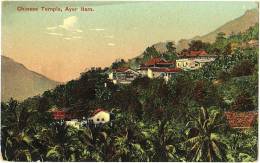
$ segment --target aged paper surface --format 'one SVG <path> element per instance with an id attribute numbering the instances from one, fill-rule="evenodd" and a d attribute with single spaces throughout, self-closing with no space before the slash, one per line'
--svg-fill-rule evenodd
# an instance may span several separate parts
<path id="1" fill-rule="evenodd" d="M 226 1 L 204 2 L 192 1 L 188 2 L 174 1 L 74 1 L 2 1 L 2 24 L 1 91 L 1 154 L 2 160 L 13 161 L 131 161 L 175 162 L 190 161 L 194 162 L 227 161 L 257 161 L 258 93 L 259 17 L 258 3 L 253 1 Z"/>

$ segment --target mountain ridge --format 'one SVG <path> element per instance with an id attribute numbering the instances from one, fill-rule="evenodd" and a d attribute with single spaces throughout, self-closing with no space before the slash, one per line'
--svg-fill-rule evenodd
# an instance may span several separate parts
<path id="1" fill-rule="evenodd" d="M 227 22 L 222 25 L 213 31 L 207 34 L 200 36 L 196 36 L 191 39 L 182 39 L 178 41 L 177 47 L 177 51 L 181 51 L 183 49 L 187 48 L 190 41 L 193 40 L 203 40 L 201 41 L 206 42 L 210 43 L 214 42 L 218 33 L 222 32 L 228 35 L 232 33 L 237 34 L 237 33 L 246 31 L 248 28 L 254 25 L 259 22 L 258 16 L 259 18 L 259 13 L 258 9 L 250 9 L 252 10 L 247 10 L 243 15 Z"/>
<path id="2" fill-rule="evenodd" d="M 24 66 L 23 64 L 17 62 L 11 58 L 2 55 L 1 57 L 1 61 L 2 65 L 1 64 L 2 78 L 1 77 L 2 86 L 1 93 L 2 99 L 0 100 L 5 101 L 11 98 L 12 97 L 18 100 L 23 100 L 29 97 L 33 96 L 38 95 L 49 89 L 53 89 L 53 88 L 61 83 L 57 81 L 52 80 L 45 76 L 39 73 L 32 71 Z"/>
<path id="3" fill-rule="evenodd" d="M 218 32 L 223 32 L 227 35 L 231 34 L 233 31 L 235 35 L 236 34 L 239 32 L 243 32 L 247 30 L 249 27 L 253 26 L 257 23 L 259 22 L 258 16 L 259 18 L 259 13 L 258 9 L 254 8 L 254 9 L 247 10 L 243 15 L 227 22 L 207 34 L 200 36 L 194 36 L 193 38 L 187 39 L 182 39 L 178 40 L 176 44 L 176 48 L 177 52 L 179 52 L 184 49 L 187 48 L 188 48 L 188 44 L 193 40 L 200 40 L 204 42 L 208 42 L 210 43 L 214 42 Z M 158 52 L 163 53 L 167 51 L 166 46 L 167 42 L 172 42 L 174 43 L 176 41 L 169 41 L 165 42 L 159 42 L 152 45 L 150 45 L 155 47 L 155 48 Z M 140 55 L 133 58 L 140 58 L 138 57 L 143 55 L 142 54 Z"/>

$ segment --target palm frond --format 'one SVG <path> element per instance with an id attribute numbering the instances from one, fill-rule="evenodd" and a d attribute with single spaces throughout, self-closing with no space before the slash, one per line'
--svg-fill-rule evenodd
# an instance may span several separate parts
<path id="1" fill-rule="evenodd" d="M 201 136 L 197 136 L 190 138 L 183 143 L 185 144 L 189 144 L 187 143 L 193 144 L 197 142 L 200 142 L 201 141 L 203 137 Z"/>

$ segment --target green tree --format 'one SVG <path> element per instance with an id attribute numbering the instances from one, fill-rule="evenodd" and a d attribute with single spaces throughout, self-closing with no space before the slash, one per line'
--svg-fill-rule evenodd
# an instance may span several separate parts
<path id="1" fill-rule="evenodd" d="M 144 61 L 146 61 L 152 58 L 159 57 L 162 55 L 156 50 L 157 49 L 153 46 L 149 47 L 148 46 L 143 54 L 145 56 L 143 57 Z"/>
<path id="2" fill-rule="evenodd" d="M 204 50 L 208 51 L 210 47 L 210 44 L 209 43 L 205 43 L 200 40 L 192 40 L 189 44 L 189 49 L 187 49 L 191 51 Z"/>
<path id="3" fill-rule="evenodd" d="M 234 102 L 231 107 L 232 110 L 239 111 L 251 111 L 255 109 L 255 108 L 252 98 L 249 94 L 250 93 L 244 92 L 243 92 L 237 96 Z"/>
<path id="4" fill-rule="evenodd" d="M 191 125 L 188 130 L 188 138 L 185 143 L 186 145 L 187 143 L 188 151 L 188 160 L 191 161 L 210 161 L 208 162 L 217 161 L 225 161 L 227 160 L 226 153 L 226 144 L 225 144 L 221 141 L 221 137 L 219 133 L 221 128 L 225 124 L 221 124 L 219 118 L 220 114 L 218 112 L 212 113 L 214 114 L 209 115 L 207 110 L 205 108 L 201 108 L 199 113 L 199 117 L 197 118 L 193 117 L 193 121 L 189 121 L 187 125 Z"/>
<path id="5" fill-rule="evenodd" d="M 112 63 L 112 69 L 116 69 L 121 67 L 125 67 L 126 65 L 126 63 L 124 59 L 118 59 L 120 60 L 116 60 L 116 61 Z"/>
<path id="6" fill-rule="evenodd" d="M 254 71 L 254 64 L 249 60 L 243 60 L 241 61 L 233 67 L 232 71 L 231 72 L 232 76 L 236 77 L 243 76 L 252 75 Z"/>
<path id="7" fill-rule="evenodd" d="M 176 52 L 176 48 L 174 43 L 172 42 L 167 42 L 166 46 L 167 50 L 168 53 L 175 54 Z"/>
<path id="8" fill-rule="evenodd" d="M 32 124 L 33 126 L 32 116 L 29 115 L 34 111 L 30 110 L 26 110 L 28 109 L 24 107 L 21 107 L 20 103 L 12 99 L 10 99 L 10 101 L 6 104 L 1 104 L 2 111 L 1 112 L 2 116 L 1 121 L 1 139 L 2 137 L 1 144 L 2 148 L 1 149 L 3 156 L 5 160 L 13 161 L 11 160 L 18 161 L 32 161 L 33 159 L 33 155 L 37 155 L 37 151 L 33 146 L 32 141 L 33 141 L 31 136 L 30 135 L 31 130 L 33 129 Z"/>
<path id="9" fill-rule="evenodd" d="M 230 129 L 225 136 L 224 140 L 228 147 L 227 153 L 228 161 L 231 162 L 253 162 L 257 160 L 258 145 L 257 136 L 258 130 L 257 126 L 259 125 L 254 125 L 254 127 L 246 130 L 242 132 L 238 129 Z"/>

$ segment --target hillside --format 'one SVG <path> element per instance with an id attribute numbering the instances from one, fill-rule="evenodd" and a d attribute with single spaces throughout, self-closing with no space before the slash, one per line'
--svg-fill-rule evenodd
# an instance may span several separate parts
<path id="1" fill-rule="evenodd" d="M 218 33 L 222 32 L 228 35 L 232 33 L 237 34 L 237 33 L 246 31 L 248 28 L 254 25 L 259 22 L 258 21 L 259 13 L 257 9 L 253 9 L 251 10 L 246 11 L 244 15 L 226 23 L 220 27 L 213 31 L 203 36 L 197 36 L 191 39 L 183 39 L 178 42 L 177 47 L 177 51 L 179 51 L 183 49 L 188 47 L 188 43 L 192 40 L 201 40 L 204 42 L 214 43 L 216 37 Z"/>
<path id="2" fill-rule="evenodd" d="M 248 28 L 258 23 L 258 19 L 259 13 L 257 9 L 253 9 L 245 12 L 245 14 L 237 18 L 226 23 L 220 27 L 213 31 L 203 36 L 195 36 L 194 38 L 190 39 L 182 39 L 178 41 L 176 48 L 177 51 L 181 51 L 183 49 L 188 47 L 188 43 L 192 40 L 201 40 L 204 42 L 214 43 L 216 37 L 218 33 L 223 32 L 227 35 L 231 34 L 232 33 L 237 34 L 237 33 L 246 31 Z M 153 44 L 153 45 L 158 52 L 162 53 L 166 52 L 166 43 L 168 42 L 160 42 Z M 139 56 L 142 57 L 142 55 Z"/>
<path id="3" fill-rule="evenodd" d="M 174 162 L 255 162 L 258 157 L 258 89 L 258 65 L 259 47 L 255 44 L 231 50 L 226 46 L 235 40 L 240 43 L 247 44 L 250 39 L 258 42 L 259 31 L 258 24 L 243 33 L 230 36 L 224 39 L 218 39 L 216 43 L 209 45 L 211 49 L 219 48 L 220 55 L 212 62 L 204 64 L 200 69 L 188 71 L 180 71 L 171 76 L 170 80 L 166 83 L 161 74 L 151 79 L 146 74 L 134 79 L 130 84 L 120 85 L 115 84 L 107 78 L 107 69 L 94 68 L 80 74 L 79 78 L 60 85 L 53 89 L 42 94 L 42 96 L 30 98 L 20 103 L 14 100 L 1 103 L 1 152 L 4 160 L 11 161 L 34 162 L 38 161 L 57 162 L 99 162 Z M 153 57 L 159 55 L 154 48 L 149 47 L 143 57 Z M 122 77 L 132 76 L 124 70 L 118 74 Z M 25 66 L 15 64 L 19 70 Z M 119 66 L 127 64 L 121 60 Z M 172 50 L 168 43 L 168 51 Z M 7 62 L 15 62 L 7 58 Z"/>
<path id="4" fill-rule="evenodd" d="M 58 82 L 51 80 L 46 77 L 42 75 L 29 70 L 23 65 L 19 63 L 16 62 L 10 58 L 1 55 L 2 65 L 1 69 L 2 73 L 1 79 L 2 85 L 1 95 L 2 97 L 2 101 L 5 101 L 12 97 L 16 98 L 14 99 L 22 100 L 32 96 L 40 94 L 49 89 L 53 89 L 55 86 L 59 84 Z"/>

